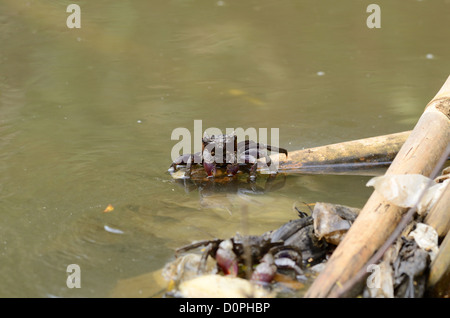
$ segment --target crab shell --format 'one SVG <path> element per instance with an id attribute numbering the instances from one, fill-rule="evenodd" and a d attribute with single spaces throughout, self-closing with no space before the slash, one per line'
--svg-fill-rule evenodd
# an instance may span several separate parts
<path id="1" fill-rule="evenodd" d="M 228 176 L 235 176 L 239 170 L 241 165 L 250 165 L 250 179 L 256 179 L 256 172 L 257 162 L 259 158 L 265 157 L 267 166 L 271 164 L 270 158 L 265 150 L 275 151 L 289 155 L 285 149 L 257 143 L 249 140 L 242 141 L 238 143 L 236 135 L 213 135 L 211 136 L 205 136 L 202 140 L 202 151 L 194 154 L 185 154 L 176 159 L 169 168 L 169 172 L 174 172 L 179 165 L 186 165 L 188 169 L 185 175 L 187 179 L 191 174 L 192 164 L 202 164 L 208 177 L 214 177 L 217 171 L 217 167 L 225 168 Z"/>

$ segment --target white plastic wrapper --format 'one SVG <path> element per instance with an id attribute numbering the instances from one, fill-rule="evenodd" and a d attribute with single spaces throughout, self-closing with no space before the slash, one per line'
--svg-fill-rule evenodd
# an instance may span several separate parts
<path id="1" fill-rule="evenodd" d="M 329 243 L 337 245 L 341 242 L 347 231 L 351 226 L 359 211 L 359 209 L 349 207 L 330 203 L 316 202 L 312 215 L 314 222 L 314 233 L 319 239 L 324 238 Z"/>
<path id="2" fill-rule="evenodd" d="M 394 298 L 394 272 L 388 261 L 384 261 L 377 265 L 372 264 L 367 267 L 367 272 L 372 272 L 373 274 L 369 275 L 366 281 L 366 286 L 365 297 L 374 298 Z"/>
<path id="3" fill-rule="evenodd" d="M 418 204 L 418 213 L 423 214 L 430 210 L 433 204 L 437 201 L 449 180 L 447 180 L 442 183 L 436 183 L 431 179 L 419 174 L 405 175 L 386 175 L 370 179 L 365 186 L 373 186 L 377 192 L 381 194 L 386 200 L 398 206 L 405 208 L 411 208 Z"/>
<path id="4" fill-rule="evenodd" d="M 180 284 L 180 293 L 182 297 L 191 298 L 267 298 L 271 298 L 275 296 L 275 294 L 267 290 L 262 287 L 242 278 L 217 275 L 204 275 L 184 282 Z"/>
<path id="5" fill-rule="evenodd" d="M 450 181 L 450 179 L 446 179 L 443 183 L 438 183 L 429 188 L 419 203 L 418 208 L 418 213 L 421 215 L 425 215 L 423 214 L 428 213 L 441 196 L 445 189 L 448 185 Z"/>
<path id="6" fill-rule="evenodd" d="M 434 228 L 426 224 L 422 223 L 417 223 L 415 230 L 409 233 L 409 237 L 414 238 L 418 246 L 428 252 L 430 256 L 431 261 L 434 260 L 439 250 L 438 247 L 438 234 Z"/>

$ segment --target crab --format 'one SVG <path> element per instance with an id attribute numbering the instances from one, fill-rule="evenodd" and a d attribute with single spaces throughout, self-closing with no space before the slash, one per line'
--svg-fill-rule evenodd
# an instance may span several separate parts
<path id="1" fill-rule="evenodd" d="M 285 149 L 248 140 L 237 142 L 237 136 L 233 134 L 219 135 L 205 136 L 202 140 L 202 151 L 194 154 L 185 154 L 180 156 L 173 162 L 169 168 L 169 172 L 175 172 L 179 166 L 186 166 L 185 178 L 190 178 L 192 174 L 192 167 L 196 164 L 202 165 L 209 179 L 215 176 L 218 168 L 225 168 L 227 176 L 232 177 L 236 175 L 241 169 L 247 169 L 249 173 L 249 180 L 256 180 L 257 159 L 265 158 L 266 164 L 270 170 L 272 162 L 267 153 L 267 150 L 280 153 L 284 153 L 287 157 L 289 152 Z"/>
<path id="2" fill-rule="evenodd" d="M 206 240 L 193 243 L 177 249 L 175 253 L 176 257 L 185 252 L 204 246 L 197 273 L 201 274 L 205 271 L 207 260 L 209 256 L 215 259 L 220 270 L 226 275 L 238 276 L 240 265 L 251 272 L 246 275 L 253 281 L 264 283 L 270 283 L 278 271 L 289 271 L 297 277 L 303 275 L 303 268 L 305 264 L 314 264 L 321 261 L 325 257 L 326 251 L 326 243 L 317 239 L 312 232 L 312 217 L 308 216 L 288 222 L 275 231 L 267 232 L 260 236 L 244 236 L 237 234 L 232 238 L 224 240 L 220 239 Z"/>

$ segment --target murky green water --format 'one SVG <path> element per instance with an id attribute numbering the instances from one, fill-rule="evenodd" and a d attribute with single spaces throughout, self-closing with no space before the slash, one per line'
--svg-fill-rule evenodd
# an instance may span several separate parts
<path id="1" fill-rule="evenodd" d="M 230 1 L 77 1 L 81 8 L 81 29 L 69 29 L 66 25 L 68 3 L 63 1 L 1 0 L 0 8 L 0 297 L 109 297 L 119 281 L 159 269 L 173 257 L 174 248 L 198 239 L 233 236 L 236 231 L 257 234 L 277 227 L 296 216 L 292 205 L 304 202 L 323 201 L 361 207 L 372 191 L 364 186 L 369 176 L 290 176 L 282 189 L 262 195 L 252 195 L 252 203 L 233 195 L 202 198 L 197 191 L 188 192 L 173 182 L 166 171 L 171 162 L 170 153 L 176 142 L 170 139 L 173 129 L 183 126 L 193 132 L 194 119 L 202 120 L 203 128 L 280 128 L 280 146 L 293 150 L 413 129 L 423 109 L 449 75 L 450 63 L 449 21 L 450 1 L 377 1 L 381 8 L 381 29 L 369 29 L 366 24 L 368 1 Z M 81 289 L 69 289 L 66 285 L 68 264 L 79 264 L 81 271 Z M 114 212 L 102 213 L 108 204 L 114 205 Z M 244 205 L 248 212 L 242 215 Z"/>

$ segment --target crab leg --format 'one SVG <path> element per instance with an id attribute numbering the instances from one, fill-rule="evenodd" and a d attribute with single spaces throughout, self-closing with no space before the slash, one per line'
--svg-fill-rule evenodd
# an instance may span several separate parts
<path id="1" fill-rule="evenodd" d="M 192 164 L 194 160 L 194 155 L 189 155 L 189 158 L 187 162 L 185 173 L 184 177 L 186 178 L 190 178 L 192 171 Z"/>
<path id="2" fill-rule="evenodd" d="M 287 158 L 288 154 L 288 152 L 286 149 L 273 146 L 255 142 L 250 140 L 246 140 L 244 141 L 239 143 L 238 146 L 238 152 L 241 151 L 246 152 L 250 150 L 254 150 L 258 151 L 255 153 L 259 154 L 259 151 L 266 149 L 272 152 L 276 152 L 285 154 Z M 259 156 L 256 158 L 260 158 Z"/>

